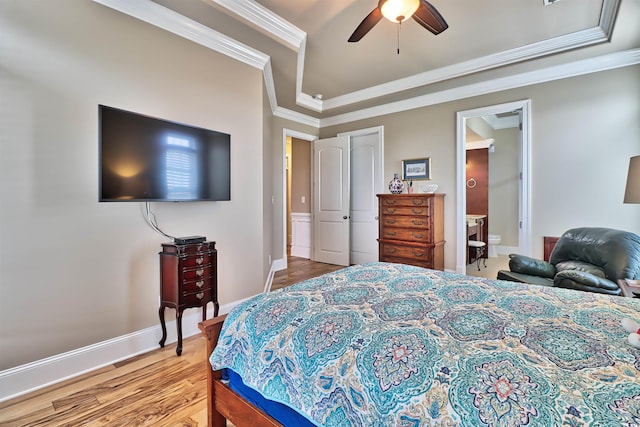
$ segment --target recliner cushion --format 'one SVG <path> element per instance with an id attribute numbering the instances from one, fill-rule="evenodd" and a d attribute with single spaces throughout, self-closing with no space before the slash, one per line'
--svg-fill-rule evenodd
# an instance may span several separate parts
<path id="1" fill-rule="evenodd" d="M 616 295 L 620 295 L 621 291 L 617 284 L 605 278 L 599 277 L 592 274 L 576 270 L 565 270 L 557 274 L 553 280 L 554 286 L 559 287 L 601 293 Z"/>
<path id="2" fill-rule="evenodd" d="M 513 272 L 529 275 L 538 276 L 552 279 L 556 273 L 556 269 L 553 265 L 542 260 L 532 258 L 527 256 L 515 254 L 509 254 L 509 269 Z"/>
<path id="3" fill-rule="evenodd" d="M 595 265 L 580 261 L 564 261 L 556 264 L 556 268 L 557 272 L 567 271 L 571 271 L 573 270 L 577 271 L 586 272 L 602 278 L 606 278 L 606 275 L 603 269 Z"/>

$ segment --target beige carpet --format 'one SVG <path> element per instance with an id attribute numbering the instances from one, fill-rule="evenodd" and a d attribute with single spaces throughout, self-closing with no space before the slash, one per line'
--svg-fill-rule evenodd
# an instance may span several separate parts
<path id="1" fill-rule="evenodd" d="M 471 264 L 467 265 L 466 274 L 471 276 L 488 278 L 493 279 L 497 279 L 497 272 L 502 269 L 508 270 L 508 255 L 499 255 L 495 258 L 489 258 L 485 259 L 486 263 L 486 267 L 482 260 L 480 262 L 480 271 L 479 271 L 476 263 Z"/>

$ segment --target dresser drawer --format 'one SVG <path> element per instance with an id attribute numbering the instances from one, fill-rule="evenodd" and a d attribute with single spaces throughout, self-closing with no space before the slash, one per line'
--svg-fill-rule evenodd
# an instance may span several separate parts
<path id="1" fill-rule="evenodd" d="M 388 240 L 397 240 L 413 242 L 432 243 L 432 234 L 427 228 L 421 229 L 406 228 L 384 227 L 380 232 L 380 238 Z"/>
<path id="2" fill-rule="evenodd" d="M 429 211 L 428 207 L 424 206 L 382 206 L 380 214 L 383 215 L 398 215 L 421 216 L 425 216 L 429 215 Z"/>
<path id="3" fill-rule="evenodd" d="M 380 259 L 381 262 L 397 263 L 402 264 L 412 265 L 425 268 L 434 269 L 434 265 L 432 260 L 417 260 L 409 258 L 403 258 L 387 256 L 381 256 Z"/>
<path id="4" fill-rule="evenodd" d="M 429 230 L 430 218 L 427 216 L 418 217 L 414 216 L 404 216 L 386 215 L 382 215 L 380 219 L 381 225 L 384 227 L 403 227 L 418 228 L 426 230 Z"/>
<path id="5" fill-rule="evenodd" d="M 422 261 L 426 262 L 432 260 L 433 252 L 432 248 L 421 246 L 411 246 L 400 244 L 395 244 L 383 242 L 379 242 L 379 246 L 380 256 L 388 257 L 407 258 L 413 260 Z"/>
<path id="6" fill-rule="evenodd" d="M 413 196 L 409 195 L 403 195 L 399 197 L 380 197 L 380 204 L 381 208 L 388 207 L 427 207 L 429 204 L 429 198 L 422 196 L 417 195 Z"/>

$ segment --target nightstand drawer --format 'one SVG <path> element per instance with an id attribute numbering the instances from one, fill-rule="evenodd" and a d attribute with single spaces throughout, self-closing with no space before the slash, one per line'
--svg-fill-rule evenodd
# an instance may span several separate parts
<path id="1" fill-rule="evenodd" d="M 187 281 L 200 280 L 211 276 L 212 267 L 209 264 L 208 266 L 192 268 L 186 268 L 182 270 L 181 275 L 183 281 Z"/>
<path id="2" fill-rule="evenodd" d="M 207 252 L 205 253 L 200 253 L 195 255 L 191 255 L 183 257 L 182 262 L 182 266 L 186 268 L 191 267 L 201 267 L 210 266 L 212 262 L 212 254 Z"/>
<path id="3" fill-rule="evenodd" d="M 210 289 L 213 282 L 213 276 L 208 276 L 203 278 L 197 279 L 193 281 L 185 281 L 183 285 L 183 292 L 190 293 L 199 292 L 206 289 Z"/>
<path id="4" fill-rule="evenodd" d="M 207 289 L 198 292 L 192 293 L 188 293 L 185 291 L 183 291 L 181 296 L 182 298 L 182 303 L 186 305 L 192 305 L 199 306 L 211 300 L 211 289 Z"/>

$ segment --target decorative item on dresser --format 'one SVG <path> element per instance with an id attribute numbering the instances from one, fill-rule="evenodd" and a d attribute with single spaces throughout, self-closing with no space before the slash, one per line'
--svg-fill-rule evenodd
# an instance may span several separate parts
<path id="1" fill-rule="evenodd" d="M 409 264 L 439 270 L 444 270 L 444 194 L 379 194 L 379 261 Z"/>
<path id="2" fill-rule="evenodd" d="M 394 173 L 394 177 L 393 178 L 389 183 L 389 189 L 392 194 L 401 194 L 404 189 L 404 183 L 399 178 L 397 173 Z"/>
<path id="3" fill-rule="evenodd" d="M 163 348 L 167 337 L 164 313 L 166 307 L 176 309 L 176 317 L 178 340 L 176 352 L 179 357 L 182 351 L 182 313 L 186 308 L 202 307 L 202 321 L 206 320 L 206 307 L 209 301 L 214 303 L 214 317 L 218 315 L 219 305 L 217 295 L 217 251 L 215 247 L 215 242 L 198 242 L 185 244 L 173 243 L 162 244 L 162 252 L 159 253 L 160 259 L 161 300 L 159 314 L 163 334 L 159 344 Z"/>

